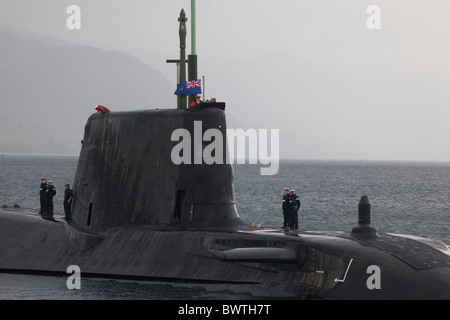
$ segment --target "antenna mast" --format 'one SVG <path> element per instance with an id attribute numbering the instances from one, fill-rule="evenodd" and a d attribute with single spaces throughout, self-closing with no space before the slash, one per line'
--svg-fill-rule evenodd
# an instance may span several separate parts
<path id="1" fill-rule="evenodd" d="M 196 2 L 195 0 L 191 0 L 191 53 L 188 57 L 188 81 L 197 80 L 197 65 L 196 42 Z M 195 96 L 189 96 L 188 103 L 189 104 L 190 104 L 195 100 Z"/>

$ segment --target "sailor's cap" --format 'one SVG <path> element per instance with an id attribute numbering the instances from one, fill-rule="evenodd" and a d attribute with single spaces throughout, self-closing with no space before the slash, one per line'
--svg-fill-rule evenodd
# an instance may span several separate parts
<path id="1" fill-rule="evenodd" d="M 48 183 L 52 183 L 51 179 L 49 182 L 48 180 Z"/>
<path id="2" fill-rule="evenodd" d="M 287 189 L 287 191 L 291 190 L 288 188 L 284 188 L 285 192 Z"/>
<path id="3" fill-rule="evenodd" d="M 41 180 L 46 180 L 46 178 L 41 178 Z"/>
<path id="4" fill-rule="evenodd" d="M 295 192 L 295 190 L 293 189 L 291 189 L 290 192 Z"/>

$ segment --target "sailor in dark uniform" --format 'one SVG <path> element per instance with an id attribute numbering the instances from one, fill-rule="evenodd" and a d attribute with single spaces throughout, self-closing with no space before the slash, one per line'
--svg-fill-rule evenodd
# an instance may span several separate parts
<path id="1" fill-rule="evenodd" d="M 47 192 L 47 186 L 46 179 L 44 178 L 41 179 L 40 190 L 40 210 L 39 214 L 44 215 L 47 213 L 47 195 L 46 190 Z"/>
<path id="2" fill-rule="evenodd" d="M 298 230 L 298 210 L 300 209 L 301 203 L 299 197 L 295 194 L 295 190 L 291 189 L 293 190 L 290 190 L 290 206 L 289 204 L 290 210 L 290 218 L 289 227 L 294 230 Z"/>
<path id="3" fill-rule="evenodd" d="M 71 206 L 73 198 L 73 190 L 71 189 L 69 184 L 66 184 L 65 187 L 64 202 L 63 202 L 65 214 L 65 218 L 66 220 L 70 220 L 71 218 Z"/>
<path id="4" fill-rule="evenodd" d="M 289 210 L 289 205 L 290 199 L 289 188 L 284 188 L 284 193 L 282 202 L 283 218 L 283 227 L 281 228 L 285 228 L 288 226 L 289 216 L 290 211 Z"/>
<path id="5" fill-rule="evenodd" d="M 53 207 L 54 209 L 53 202 L 53 198 L 56 194 L 56 188 L 53 186 L 52 181 L 48 181 L 47 190 L 46 189 L 47 201 L 47 216 L 51 218 L 52 216 L 53 218 Z"/>

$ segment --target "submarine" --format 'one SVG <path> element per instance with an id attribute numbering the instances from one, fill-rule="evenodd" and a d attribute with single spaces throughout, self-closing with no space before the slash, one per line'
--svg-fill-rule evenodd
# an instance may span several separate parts
<path id="1" fill-rule="evenodd" d="M 234 196 L 233 167 L 227 159 L 219 163 L 174 163 L 172 156 L 178 141 L 172 137 L 175 130 L 182 129 L 194 136 L 200 120 L 202 135 L 211 128 L 226 138 L 226 102 L 200 104 L 191 108 L 183 108 L 109 112 L 92 114 L 87 120 L 73 185 L 74 196 L 71 221 L 60 218 L 48 219 L 35 210 L 22 208 L 0 208 L 0 272 L 67 276 L 68 266 L 78 265 L 83 277 L 92 277 L 162 282 L 188 286 L 192 284 L 260 297 L 304 299 L 398 299 L 407 300 L 426 299 L 443 300 L 450 299 L 450 250 L 443 242 L 422 237 L 379 232 L 371 224 L 371 207 L 368 195 L 363 195 L 359 200 L 355 226 L 351 230 L 295 231 L 287 229 L 251 227 L 239 217 Z M 202 140 L 200 149 L 192 145 L 188 153 L 192 158 L 209 146 Z M 225 142 L 222 156 L 227 156 Z"/>

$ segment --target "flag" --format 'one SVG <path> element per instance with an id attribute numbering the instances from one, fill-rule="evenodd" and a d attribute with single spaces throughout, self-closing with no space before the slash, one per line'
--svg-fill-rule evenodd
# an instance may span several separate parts
<path id="1" fill-rule="evenodd" d="M 185 82 L 181 82 L 181 83 L 177 85 L 177 90 L 173 93 L 176 95 L 181 96 L 185 96 L 201 94 L 201 79 L 196 79 L 198 80 L 194 80 Z"/>

